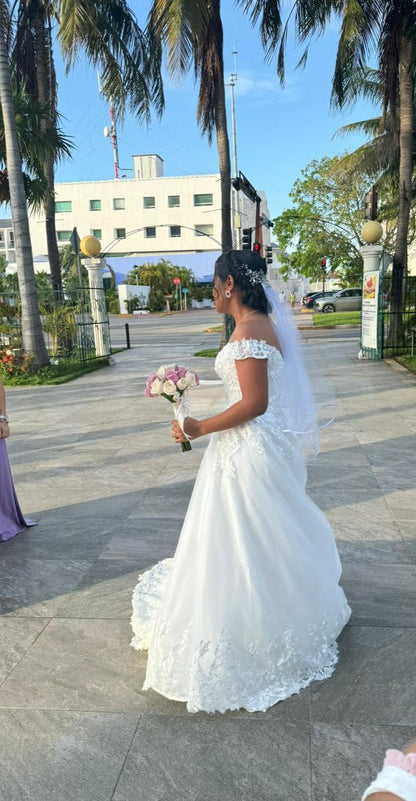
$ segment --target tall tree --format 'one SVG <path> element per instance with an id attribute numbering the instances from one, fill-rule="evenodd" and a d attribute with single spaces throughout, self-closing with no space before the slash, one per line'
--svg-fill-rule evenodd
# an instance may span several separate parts
<path id="1" fill-rule="evenodd" d="M 220 0 L 153 0 L 149 21 L 149 31 L 151 37 L 166 47 L 168 69 L 173 76 L 182 76 L 188 72 L 193 64 L 195 77 L 199 85 L 197 119 L 203 132 L 211 143 L 214 133 L 216 137 L 221 188 L 222 231 L 221 235 L 222 251 L 232 250 L 231 209 L 231 169 L 226 110 L 224 77 L 223 34 Z"/>
<path id="2" fill-rule="evenodd" d="M 54 25 L 57 31 L 63 55 L 69 70 L 84 52 L 92 64 L 100 69 L 102 90 L 105 96 L 109 97 L 122 115 L 127 104 L 140 119 L 148 118 L 152 101 L 159 112 L 163 106 L 163 94 L 160 73 L 159 51 L 157 45 L 151 48 L 126 0 L 26 0 L 18 0 L 14 47 L 14 66 L 17 78 L 42 103 L 48 103 L 51 111 L 49 119 L 42 122 L 43 132 L 57 124 L 57 86 L 54 65 Z M 54 182 L 55 162 L 52 154 L 48 152 L 42 166 L 47 188 L 44 207 L 45 211 L 48 254 L 54 288 L 59 294 L 62 288 L 59 256 L 55 226 L 55 195 Z"/>
<path id="3" fill-rule="evenodd" d="M 10 195 L 10 204 L 15 240 L 16 260 L 21 300 L 23 345 L 24 350 L 32 355 L 38 366 L 46 365 L 49 361 L 43 336 L 38 306 L 26 200 L 22 170 L 22 163 L 17 134 L 6 39 L 8 16 L 8 8 L 5 0 L 0 0 L 0 101 L 2 109 Z"/>
<path id="4" fill-rule="evenodd" d="M 319 280 L 322 272 L 321 261 L 325 257 L 333 271 L 337 271 L 342 283 L 346 285 L 355 285 L 360 281 L 362 273 L 362 260 L 359 248 L 365 243 L 361 240 L 362 216 L 362 198 L 368 187 L 368 176 L 352 172 L 350 161 L 342 155 L 313 161 L 303 170 L 290 192 L 292 207 L 285 210 L 274 222 L 274 232 L 280 249 L 289 254 L 284 267 L 293 268 L 314 280 Z M 389 248 L 389 239 L 386 235 L 384 244 Z"/>

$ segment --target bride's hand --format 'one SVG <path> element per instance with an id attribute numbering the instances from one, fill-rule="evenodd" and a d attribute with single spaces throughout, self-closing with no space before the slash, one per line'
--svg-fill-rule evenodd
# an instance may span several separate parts
<path id="1" fill-rule="evenodd" d="M 186 417 L 184 423 L 184 429 L 189 437 L 192 440 L 200 436 L 200 421 L 195 419 L 196 418 Z M 172 438 L 178 443 L 187 441 L 187 439 L 183 433 L 177 421 L 174 421 L 171 426 L 172 432 Z"/>

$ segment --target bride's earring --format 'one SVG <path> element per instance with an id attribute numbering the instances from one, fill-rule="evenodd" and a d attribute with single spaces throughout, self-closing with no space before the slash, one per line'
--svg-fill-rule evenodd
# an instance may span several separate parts
<path id="1" fill-rule="evenodd" d="M 227 298 L 231 298 L 232 294 L 230 290 L 226 290 L 225 293 L 225 295 Z"/>

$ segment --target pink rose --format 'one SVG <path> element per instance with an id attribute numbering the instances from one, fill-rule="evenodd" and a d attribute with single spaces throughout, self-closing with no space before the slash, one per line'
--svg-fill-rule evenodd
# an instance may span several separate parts
<path id="1" fill-rule="evenodd" d="M 178 379 L 183 378 L 186 374 L 187 370 L 183 367 L 179 367 L 177 370 Z"/>

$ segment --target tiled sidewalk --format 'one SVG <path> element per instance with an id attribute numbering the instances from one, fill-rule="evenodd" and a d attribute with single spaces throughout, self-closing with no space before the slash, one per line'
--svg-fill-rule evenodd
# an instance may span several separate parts
<path id="1" fill-rule="evenodd" d="M 7 393 L 14 431 L 8 449 L 24 512 L 39 520 L 39 526 L 0 546 L 0 801 L 278 801 L 356 801 L 379 766 L 384 749 L 416 738 L 416 696 L 413 679 L 416 649 L 416 379 L 385 364 L 357 362 L 355 345 L 341 340 L 320 345 L 319 356 L 339 395 L 341 408 L 337 422 L 322 434 L 323 453 L 310 470 L 310 492 L 334 526 L 344 566 L 343 583 L 354 612 L 351 623 L 340 638 L 340 663 L 333 677 L 308 689 L 264 714 L 189 715 L 183 705 L 140 690 L 147 658 L 130 648 L 130 597 L 138 571 L 173 553 L 204 445 L 195 442 L 192 454 L 181 454 L 169 439 L 170 407 L 141 397 L 141 383 L 152 368 L 172 355 L 140 347 L 119 355 L 115 366 L 61 387 L 14 390 Z M 194 395 L 193 414 L 207 415 L 222 402 L 219 387 L 203 387 Z M 191 356 L 196 347 L 178 342 L 173 356 L 210 373 L 210 366 Z"/>

